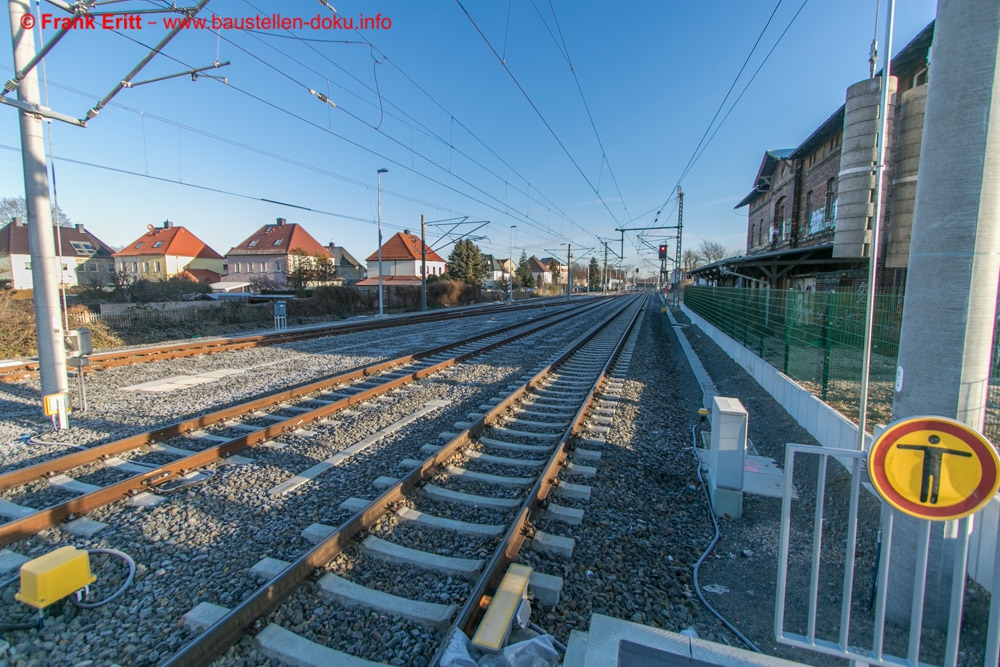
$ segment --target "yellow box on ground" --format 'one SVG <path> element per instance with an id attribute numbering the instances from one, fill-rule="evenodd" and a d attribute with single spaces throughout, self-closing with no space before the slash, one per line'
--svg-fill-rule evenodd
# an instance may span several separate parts
<path id="1" fill-rule="evenodd" d="M 38 609 L 43 609 L 94 582 L 96 578 L 91 572 L 88 552 L 71 546 L 66 546 L 23 564 L 20 570 L 20 591 L 14 595 L 16 600 Z"/>

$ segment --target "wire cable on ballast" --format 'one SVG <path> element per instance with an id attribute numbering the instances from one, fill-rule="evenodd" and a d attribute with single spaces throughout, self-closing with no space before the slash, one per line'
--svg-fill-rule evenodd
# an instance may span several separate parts
<path id="1" fill-rule="evenodd" d="M 699 599 L 708 610 L 712 614 L 740 639 L 744 644 L 757 653 L 763 653 L 752 641 L 743 634 L 730 622 L 717 611 L 712 606 L 703 595 L 699 581 L 699 569 L 709 554 L 713 551 L 721 536 L 712 501 L 703 477 L 701 467 L 701 460 L 698 454 L 697 438 L 696 431 L 698 425 L 696 422 L 692 427 L 692 451 L 696 461 L 698 479 L 704 492 L 715 532 L 714 538 L 696 563 L 693 569 L 693 580 L 696 593 Z"/>
<path id="2" fill-rule="evenodd" d="M 125 581 L 115 592 L 105 599 L 95 602 L 88 602 L 84 601 L 86 594 L 80 597 L 84 599 L 78 599 L 76 595 L 70 598 L 75 606 L 85 609 L 94 609 L 106 605 L 120 596 L 126 591 L 133 581 L 136 571 L 136 565 L 132 557 L 122 551 L 106 548 L 87 549 L 88 554 L 104 554 L 114 556 L 120 558 L 125 561 L 129 568 L 129 572 Z"/>

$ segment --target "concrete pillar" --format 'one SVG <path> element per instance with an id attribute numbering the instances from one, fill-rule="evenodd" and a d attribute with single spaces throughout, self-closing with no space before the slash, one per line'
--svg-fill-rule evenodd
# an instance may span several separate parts
<path id="1" fill-rule="evenodd" d="M 899 127 L 892 185 L 892 214 L 886 258 L 886 266 L 892 268 L 904 268 L 908 266 L 910 243 L 916 198 L 917 180 L 919 171 L 920 149 L 924 125 L 927 84 L 905 91 L 899 98 Z"/>
<path id="2" fill-rule="evenodd" d="M 742 514 L 742 496 L 745 460 L 746 456 L 748 414 L 741 402 L 735 398 L 714 396 L 712 402 L 711 427 L 711 443 L 709 453 L 709 488 L 716 516 L 727 515 L 732 518 L 740 518 Z"/>
<path id="3" fill-rule="evenodd" d="M 43 134 L 42 118 L 19 109 L 19 116 L 31 267 L 36 336 L 42 395 L 66 392 L 68 388 L 66 359 L 58 286 L 62 269 L 57 263 Z M 33 30 L 21 28 L 21 17 L 31 14 L 29 0 L 8 0 L 15 68 L 19 69 L 27 65 L 35 54 Z M 36 68 L 26 75 L 17 88 L 19 101 L 35 105 L 40 103 Z"/>
<path id="4" fill-rule="evenodd" d="M 898 364 L 902 382 L 894 396 L 893 414 L 896 419 L 926 414 L 955 418 L 978 430 L 982 429 L 989 378 L 989 367 L 1000 267 L 1000 113 L 992 113 L 997 98 L 998 46 L 1000 39 L 1000 4 L 994 0 L 939 0 L 925 115 Z M 941 628 L 946 620 L 956 526 L 950 523 L 934 525 L 924 623 Z M 894 558 L 890 571 L 888 610 L 890 619 L 905 624 L 913 585 L 913 561 Z M 913 555 L 916 535 L 915 520 L 904 519 L 895 533 L 891 552 L 898 555 Z"/>
<path id="5" fill-rule="evenodd" d="M 847 92 L 841 150 L 840 170 L 838 174 L 836 220 L 833 255 L 837 257 L 870 257 L 872 218 L 874 212 L 874 198 L 877 131 L 879 127 L 879 111 L 881 91 L 881 77 L 864 80 L 849 87 Z M 889 118 L 893 119 L 896 78 L 889 76 Z"/>

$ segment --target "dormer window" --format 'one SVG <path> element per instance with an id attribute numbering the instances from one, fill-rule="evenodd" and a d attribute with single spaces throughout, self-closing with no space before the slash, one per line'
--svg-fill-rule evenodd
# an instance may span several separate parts
<path id="1" fill-rule="evenodd" d="M 273 246 L 279 246 L 282 242 L 283 239 L 280 238 L 274 241 Z"/>
<path id="2" fill-rule="evenodd" d="M 257 238 L 250 241 L 250 242 L 248 245 L 248 247 L 252 248 L 256 246 L 258 242 Z"/>

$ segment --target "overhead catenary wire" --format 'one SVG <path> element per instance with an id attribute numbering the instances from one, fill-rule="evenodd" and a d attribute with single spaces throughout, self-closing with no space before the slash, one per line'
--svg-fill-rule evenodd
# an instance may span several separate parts
<path id="1" fill-rule="evenodd" d="M 773 20 L 783 1 L 778 0 L 769 17 L 750 50 L 708 125 L 673 187 L 670 190 L 670 194 L 657 209 L 661 211 L 674 198 L 674 194 L 709 144 L 730 114 L 741 97 L 742 92 L 713 132 L 713 127 L 739 80 Z M 772 48 L 772 52 L 781 41 L 785 34 L 808 0 L 804 1 L 802 6 L 789 23 Z M 750 85 L 760 70 L 760 66 L 746 85 L 745 90 Z M 654 225 L 658 220 L 658 216 L 654 221 Z"/>
<path id="2" fill-rule="evenodd" d="M 284 105 L 279 105 L 237 86 L 231 82 L 219 82 L 227 88 L 237 91 L 276 110 L 293 117 L 309 125 L 393 164 L 431 181 L 438 185 L 498 212 L 508 215 L 517 220 L 559 238 L 566 238 L 539 222 L 515 210 L 516 215 L 512 215 L 505 202 L 461 176 L 451 173 L 452 177 L 489 199 L 495 201 L 496 205 L 490 204 L 446 183 L 420 171 L 412 169 L 401 162 L 318 124 L 290 110 Z M 276 66 L 229 39 L 224 37 L 227 42 L 305 91 L 310 91 L 309 86 Z M 127 34 L 117 31 L 111 31 L 128 40 L 148 48 L 143 42 Z M 447 172 L 446 168 L 425 155 L 417 153 L 419 157 L 441 170 Z M 338 105 L 341 111 L 370 127 L 374 127 L 356 115 Z M 412 150 L 402 142 L 382 132 L 386 138 L 407 150 Z M 185 67 L 190 67 L 181 60 L 168 54 L 161 55 Z"/>
<path id="3" fill-rule="evenodd" d="M 401 162 L 318 124 L 292 111 L 285 106 L 261 97 L 230 82 L 216 81 L 227 89 L 234 90 L 281 113 L 288 115 L 310 126 L 371 154 L 384 161 L 404 169 L 457 194 L 489 208 L 544 231 L 553 232 L 534 220 L 526 217 L 516 211 L 517 216 L 512 215 L 506 210 L 477 198 L 472 195 L 422 172 L 411 169 Z M 454 176 L 459 181 L 478 191 L 499 204 L 503 202 L 459 176 Z M 140 41 L 119 31 L 111 31 L 142 46 L 147 46 Z M 161 55 L 188 68 L 186 63 L 168 54 Z M 298 85 L 307 88 L 304 84 L 291 78 Z M 441 166 L 431 162 L 440 169 Z"/>
<path id="4" fill-rule="evenodd" d="M 620 224 L 618 218 L 610 208 L 605 200 L 564 144 L 520 82 L 497 52 L 460 0 L 455 1 L 486 44 L 491 52 L 496 58 L 543 124 L 570 161 L 593 191 L 616 224 Z M 581 226 L 577 225 L 583 231 L 589 235 L 593 234 Z"/>
<path id="5" fill-rule="evenodd" d="M 262 36 L 273 36 L 300 41 L 318 56 L 328 62 L 364 88 L 378 96 L 380 107 L 383 102 L 399 111 L 403 118 L 392 114 L 386 114 L 402 122 L 411 122 L 411 131 L 414 127 L 421 133 L 446 146 L 526 197 L 529 203 L 534 201 L 543 207 L 554 211 L 570 223 L 579 225 L 550 199 L 498 154 L 475 133 L 458 119 L 374 44 L 356 29 L 354 31 L 361 37 L 361 41 L 347 40 L 342 43 L 368 45 L 374 54 L 378 53 L 378 63 L 390 65 L 448 116 L 451 125 L 458 125 L 502 164 L 526 184 L 526 190 L 522 190 L 476 158 L 454 145 L 453 140 L 448 140 L 432 130 L 401 107 L 382 95 L 377 88 L 373 88 L 328 56 L 310 45 L 310 43 L 329 41 L 301 37 L 286 29 L 287 35 L 258 31 L 249 31 Z M 280 54 L 319 76 L 324 76 L 319 71 L 295 58 L 284 51 L 278 50 Z M 366 104 L 375 105 L 347 88 L 339 86 L 344 91 Z M 544 201 L 530 197 L 532 187 Z M 242 0 L 250 7 L 260 11 L 250 0 Z M 368 123 L 364 123 L 375 129 L 379 129 Z M 530 216 L 526 208 L 526 218 Z"/>

